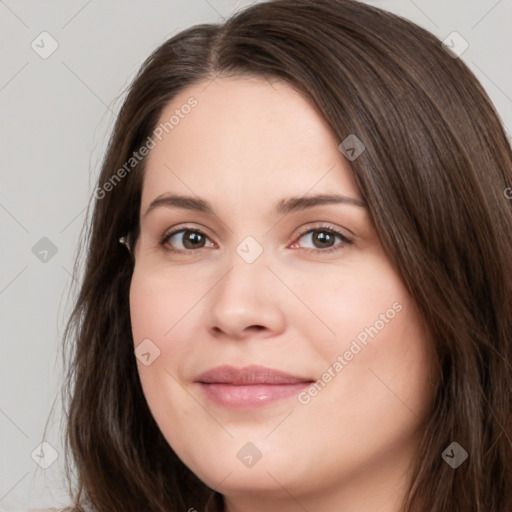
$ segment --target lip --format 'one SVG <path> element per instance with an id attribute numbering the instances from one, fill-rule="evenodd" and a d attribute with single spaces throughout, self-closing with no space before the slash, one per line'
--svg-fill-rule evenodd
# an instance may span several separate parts
<path id="1" fill-rule="evenodd" d="M 293 375 L 286 372 L 262 366 L 253 365 L 239 368 L 227 365 L 222 365 L 208 370 L 195 379 L 208 399 L 221 406 L 233 409 L 250 409 L 264 406 L 297 394 L 306 387 L 315 381 L 311 378 Z"/>

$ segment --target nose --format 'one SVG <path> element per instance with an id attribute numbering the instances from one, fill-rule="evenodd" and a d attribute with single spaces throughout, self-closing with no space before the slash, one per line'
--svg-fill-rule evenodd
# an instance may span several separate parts
<path id="1" fill-rule="evenodd" d="M 207 319 L 210 333 L 217 338 L 240 340 L 250 337 L 255 337 L 267 338 L 278 334 L 285 329 L 285 317 L 282 309 L 283 297 L 278 292 L 280 283 L 272 271 L 268 268 L 263 254 L 250 264 L 245 261 L 235 253 L 231 259 L 229 269 L 213 288 L 209 296 Z"/>

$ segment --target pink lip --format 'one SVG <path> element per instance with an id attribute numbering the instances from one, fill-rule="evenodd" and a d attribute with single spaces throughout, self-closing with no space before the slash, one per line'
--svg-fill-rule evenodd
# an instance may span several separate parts
<path id="1" fill-rule="evenodd" d="M 227 365 L 223 365 L 209 370 L 197 377 L 196 381 L 208 398 L 217 404 L 228 408 L 239 409 L 249 409 L 262 406 L 295 395 L 314 381 L 313 379 L 292 375 L 288 373 L 260 366 L 247 366 L 239 369 Z"/>

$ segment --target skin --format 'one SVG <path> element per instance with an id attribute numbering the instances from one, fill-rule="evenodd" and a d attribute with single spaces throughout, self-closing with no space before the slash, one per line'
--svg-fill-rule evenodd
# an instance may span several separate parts
<path id="1" fill-rule="evenodd" d="M 397 512 L 404 495 L 423 422 L 431 410 L 433 391 L 431 344 L 422 328 L 414 302 L 383 249 L 366 208 L 350 204 L 326 204 L 284 215 L 273 212 L 275 204 L 286 197 L 334 193 L 361 200 L 347 160 L 338 149 L 339 141 L 313 105 L 286 83 L 259 78 L 233 77 L 195 84 L 180 93 L 164 110 L 160 120 L 164 122 L 193 95 L 199 103 L 149 153 L 141 201 L 141 233 L 134 250 L 136 262 L 129 295 L 135 348 L 148 337 L 160 353 L 149 366 L 136 361 L 147 404 L 167 441 L 187 466 L 206 484 L 224 494 L 228 512 L 289 511 Z M 210 402 L 194 379 L 201 373 L 222 363 L 240 367 L 255 363 L 317 380 L 331 368 L 331 380 L 304 405 L 294 396 L 254 410 L 231 410 Z M 397 303 L 402 309 L 337 373 L 332 364 L 349 349 L 353 340 Z M 160 205 L 145 215 L 150 203 L 157 197 L 170 192 L 203 198 L 211 204 L 215 215 Z M 167 241 L 167 247 L 189 251 L 181 255 L 165 251 L 158 238 L 185 223 L 207 235 L 202 249 L 195 249 L 181 233 Z M 249 235 L 259 243 L 263 251 L 251 264 L 240 257 L 235 248 Z M 236 454 L 249 441 L 263 454 L 255 465 L 246 468 Z M 351 245 L 336 237 L 325 246 L 317 235 L 325 223 L 351 239 Z"/>

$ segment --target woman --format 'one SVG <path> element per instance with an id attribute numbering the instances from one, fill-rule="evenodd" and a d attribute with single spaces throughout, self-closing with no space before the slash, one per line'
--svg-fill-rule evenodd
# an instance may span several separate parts
<path id="1" fill-rule="evenodd" d="M 512 154 L 506 135 L 490 100 L 468 68 L 428 32 L 393 14 L 350 0 L 276 0 L 251 6 L 222 24 L 191 27 L 167 41 L 149 57 L 134 80 L 117 121 L 97 185 L 82 288 L 65 336 L 70 344 L 68 441 L 77 473 L 74 509 L 140 511 L 210 510 L 243 511 L 267 510 L 504 512 L 511 509 L 511 311 L 512 211 L 504 191 L 512 184 Z"/>

